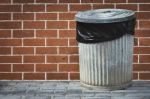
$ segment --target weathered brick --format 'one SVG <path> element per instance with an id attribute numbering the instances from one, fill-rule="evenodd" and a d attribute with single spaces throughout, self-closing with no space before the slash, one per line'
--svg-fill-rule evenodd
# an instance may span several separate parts
<path id="1" fill-rule="evenodd" d="M 60 12 L 64 12 L 68 11 L 68 5 L 66 4 L 49 4 L 49 6 L 48 4 L 46 8 L 48 12 L 57 12 L 55 11 Z"/>
<path id="2" fill-rule="evenodd" d="M 34 70 L 34 64 L 13 64 L 13 72 L 33 72 Z"/>
<path id="3" fill-rule="evenodd" d="M 21 29 L 21 22 L 9 21 L 5 21 L 7 22 L 0 22 L 0 29 Z"/>
<path id="4" fill-rule="evenodd" d="M 50 63 L 67 63 L 68 61 L 68 57 L 65 55 L 61 56 L 59 55 L 49 55 L 51 56 L 47 56 L 47 62 Z"/>
<path id="5" fill-rule="evenodd" d="M 55 47 L 37 47 L 36 50 L 36 54 L 57 54 L 57 48 Z"/>
<path id="6" fill-rule="evenodd" d="M 24 46 L 45 46 L 45 40 L 43 39 L 24 39 L 23 43 L 24 41 Z"/>
<path id="7" fill-rule="evenodd" d="M 44 29 L 45 27 L 45 22 L 43 21 L 24 21 L 23 24 L 23 28 L 26 29 Z"/>
<path id="8" fill-rule="evenodd" d="M 39 72 L 56 72 L 57 70 L 57 64 L 36 64 L 36 71 Z"/>
<path id="9" fill-rule="evenodd" d="M 21 12 L 21 5 L 1 5 L 0 8 L 0 12 Z"/>
<path id="10" fill-rule="evenodd" d="M 45 78 L 45 74 L 43 73 L 24 73 L 24 80 L 44 80 Z"/>
<path id="11" fill-rule="evenodd" d="M 0 64 L 0 72 L 11 72 L 11 64 Z"/>
<path id="12" fill-rule="evenodd" d="M 24 54 L 22 55 L 27 54 L 34 54 L 34 48 L 32 47 L 14 47 L 13 50 L 13 54 Z"/>
<path id="13" fill-rule="evenodd" d="M 22 61 L 22 57 L 20 56 L 0 56 L 0 63 L 21 63 Z"/>
<path id="14" fill-rule="evenodd" d="M 0 47 L 0 55 L 12 54 L 11 53 L 11 48 L 9 47 Z"/>
<path id="15" fill-rule="evenodd" d="M 57 30 L 36 30 L 36 36 L 39 37 L 49 38 L 50 37 L 57 37 Z"/>
<path id="16" fill-rule="evenodd" d="M 48 21 L 47 24 L 47 29 L 67 29 L 68 27 L 68 22 L 66 21 Z"/>
<path id="17" fill-rule="evenodd" d="M 16 38 L 25 38 L 34 37 L 34 31 L 32 30 L 13 30 L 13 37 Z"/>
<path id="18" fill-rule="evenodd" d="M 0 20 L 11 20 L 11 14 L 9 13 L 0 13 Z"/>
<path id="19" fill-rule="evenodd" d="M 22 78 L 22 74 L 20 73 L 0 73 L 0 80 L 21 80 Z"/>
<path id="20" fill-rule="evenodd" d="M 37 56 L 24 56 L 24 61 L 23 59 L 24 63 L 44 63 L 45 61 L 45 57 L 43 56 L 39 56 L 35 55 Z"/>
<path id="21" fill-rule="evenodd" d="M 67 80 L 68 78 L 68 73 L 47 73 L 47 80 Z"/>
<path id="22" fill-rule="evenodd" d="M 60 47 L 59 49 L 59 53 L 62 54 L 78 54 L 78 47 Z"/>
<path id="23" fill-rule="evenodd" d="M 47 39 L 47 45 L 50 46 L 67 46 L 68 44 L 68 40 L 66 39 Z"/>
<path id="24" fill-rule="evenodd" d="M 66 72 L 64 71 L 69 72 L 78 72 L 79 70 L 79 64 L 59 64 L 59 70 L 62 72 Z"/>
<path id="25" fill-rule="evenodd" d="M 45 6 L 43 5 L 27 5 L 27 4 L 23 6 L 23 11 L 26 12 L 44 12 L 45 10 Z"/>
<path id="26" fill-rule="evenodd" d="M 34 20 L 34 14 L 32 13 L 14 13 L 13 16 L 13 20 Z M 24 1 L 25 1 L 26 0 L 24 0 Z"/>

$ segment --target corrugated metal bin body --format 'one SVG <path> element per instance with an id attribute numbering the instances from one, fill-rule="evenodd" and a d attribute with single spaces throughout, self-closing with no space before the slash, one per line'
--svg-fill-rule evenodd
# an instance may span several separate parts
<path id="1" fill-rule="evenodd" d="M 80 77 L 81 83 L 88 87 L 101 89 L 106 90 L 120 89 L 130 85 L 132 78 L 132 69 L 133 51 L 133 36 L 127 34 L 122 37 L 118 39 L 111 41 L 101 43 L 89 44 L 79 43 L 79 51 L 80 73 Z"/>

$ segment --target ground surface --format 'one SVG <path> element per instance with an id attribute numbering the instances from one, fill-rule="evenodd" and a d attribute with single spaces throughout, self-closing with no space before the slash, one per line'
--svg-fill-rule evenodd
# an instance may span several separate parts
<path id="1" fill-rule="evenodd" d="M 150 82 L 142 81 L 134 81 L 132 87 L 130 87 L 124 90 L 108 91 L 101 91 L 89 90 L 80 86 L 80 83 L 77 81 L 0 81 L 0 99 L 150 99 Z"/>

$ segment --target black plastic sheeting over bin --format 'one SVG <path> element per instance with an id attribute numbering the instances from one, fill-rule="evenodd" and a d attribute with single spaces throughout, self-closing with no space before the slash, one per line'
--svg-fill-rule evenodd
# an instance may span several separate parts
<path id="1" fill-rule="evenodd" d="M 113 40 L 118 38 L 124 35 L 125 34 L 129 34 L 134 35 L 134 31 L 136 20 L 135 16 L 133 15 L 129 17 L 124 19 L 123 17 L 119 21 L 119 17 L 118 16 L 118 20 L 114 19 L 111 20 L 107 19 L 107 16 L 106 17 L 106 19 L 101 19 L 101 17 L 99 13 L 99 18 L 100 18 L 99 20 L 97 16 L 97 21 L 93 22 L 95 21 L 92 22 L 92 19 L 89 19 L 85 17 L 85 19 L 83 20 L 79 18 L 78 18 L 78 14 L 77 17 L 77 25 L 76 29 L 77 33 L 76 40 L 81 43 L 95 43 L 107 41 Z M 115 11 L 116 10 L 104 11 L 100 13 L 104 15 L 108 13 L 115 12 Z M 96 12 L 90 15 L 94 17 L 96 17 L 93 15 L 97 12 L 95 11 Z M 118 15 L 119 13 L 117 11 L 114 14 Z M 90 11 L 88 11 L 86 12 L 88 16 L 88 13 L 90 13 Z M 130 10 L 126 10 L 124 11 L 128 11 Z M 79 16 L 79 17 L 83 17 L 81 16 Z M 108 10 L 110 9 L 105 9 Z M 120 11 L 121 12 L 121 8 Z M 123 13 L 120 13 L 121 14 Z"/>

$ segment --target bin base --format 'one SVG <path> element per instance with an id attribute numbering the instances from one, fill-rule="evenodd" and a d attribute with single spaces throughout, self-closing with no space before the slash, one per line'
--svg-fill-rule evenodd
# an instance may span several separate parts
<path id="1" fill-rule="evenodd" d="M 111 86 L 96 86 L 90 85 L 80 82 L 82 84 L 80 85 L 91 90 L 95 90 L 108 91 L 116 90 L 125 89 L 128 87 L 132 86 L 132 82 L 129 82 L 121 85 Z"/>

